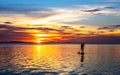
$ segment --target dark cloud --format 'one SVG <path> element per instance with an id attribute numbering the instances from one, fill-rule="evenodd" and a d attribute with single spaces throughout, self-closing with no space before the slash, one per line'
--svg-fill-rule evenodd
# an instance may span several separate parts
<path id="1" fill-rule="evenodd" d="M 39 34 L 37 33 L 33 33 L 35 32 L 31 33 L 25 31 L 28 30 L 38 30 L 42 32 L 43 33 L 47 33 L 48 34 L 52 32 L 50 31 L 54 32 L 52 33 L 53 35 L 55 31 L 55 35 L 56 34 L 56 33 L 61 35 L 61 37 L 66 36 L 72 34 L 68 32 L 66 32 L 62 29 L 57 29 L 45 27 L 30 28 L 28 27 L 20 27 L 4 24 L 0 24 L 0 41 L 18 41 L 27 40 L 31 40 L 31 37 L 34 41 L 35 37 L 32 35 L 30 34 Z M 54 38 L 58 38 L 57 37 L 59 38 L 60 37 L 56 35 L 57 36 L 52 37 L 54 36 L 41 36 L 41 38 L 52 38 L 50 39 Z"/>
<path id="2" fill-rule="evenodd" d="M 84 36 L 80 35 L 78 35 L 74 36 L 68 37 L 70 42 L 76 43 L 85 42 L 83 43 L 88 43 L 92 44 L 90 43 L 97 44 L 115 44 L 120 43 L 120 36 L 108 35 L 98 35 L 90 36 L 84 35 L 86 36 L 82 35 Z M 72 37 L 72 38 L 71 39 L 71 37 Z"/>
<path id="3" fill-rule="evenodd" d="M 1 33 L 0 31 L 0 41 L 16 41 L 29 40 L 33 40 L 35 37 L 29 34 L 30 33 L 22 32 L 11 32 Z"/>
<path id="4" fill-rule="evenodd" d="M 0 7 L 0 11 L 8 11 L 12 10 L 12 8 L 5 6 L 7 7 L 1 6 Z"/>
<path id="5" fill-rule="evenodd" d="M 96 29 L 100 30 L 107 29 L 112 29 L 109 27 L 100 27 Z"/>
<path id="6" fill-rule="evenodd" d="M 63 29 L 59 29 L 44 27 L 31 28 L 25 27 L 18 27 L 5 24 L 0 24 L 0 41 L 16 41 L 27 40 L 31 40 L 33 39 L 34 41 L 35 37 L 30 34 L 32 33 L 24 32 L 24 30 L 39 30 L 43 32 L 47 32 L 49 35 L 49 31 L 53 31 L 56 32 L 62 36 L 58 37 L 60 36 L 49 37 L 51 36 L 46 37 L 42 36 L 44 37 L 40 36 L 43 38 L 50 38 L 57 39 L 61 37 L 61 38 L 66 41 L 62 41 L 65 42 L 71 42 L 78 43 L 82 42 L 89 43 L 120 43 L 120 36 L 110 35 L 102 35 L 96 34 L 96 33 L 91 31 L 89 34 L 75 33 L 77 34 L 75 34 L 71 32 L 67 32 Z M 113 26 L 117 28 L 120 27 L 120 25 L 112 25 L 109 27 L 113 27 Z M 99 29 L 109 29 L 107 26 L 105 27 L 102 28 L 102 27 Z M 16 30 L 18 30 L 21 32 L 16 32 Z M 100 32 L 103 33 L 105 32 Z M 95 36 L 90 36 L 93 35 Z"/>
<path id="7" fill-rule="evenodd" d="M 5 7 L 1 6 L 0 7 L 0 13 L 3 14 L 23 14 L 29 17 L 36 18 L 43 18 L 47 17 L 58 14 L 56 13 L 51 9 L 45 8 L 27 8 L 23 7 L 25 8 L 16 7 L 12 7 L 4 6 Z"/>
<path id="8" fill-rule="evenodd" d="M 5 29 L 3 30 L 9 31 L 7 32 L 11 31 L 24 29 L 25 28 L 13 26 L 5 24 L 0 24 L 0 29 L 3 28 Z"/>
<path id="9" fill-rule="evenodd" d="M 106 6 L 104 7 L 100 7 L 102 8 L 98 7 L 97 9 L 97 7 L 93 9 L 86 9 L 82 11 L 85 12 L 96 13 L 103 10 L 111 9 L 115 9 L 115 7 L 111 6 Z M 102 13 L 97 13 L 100 14 Z"/>
<path id="10" fill-rule="evenodd" d="M 29 33 L 21 31 L 22 32 L 15 32 L 16 30 L 23 29 L 21 27 L 17 27 L 3 24 L 0 24 L 0 29 L 4 29 L 2 30 L 0 30 L 0 41 L 13 41 L 18 40 L 16 41 L 20 40 L 18 41 L 23 40 L 31 40 L 35 38 Z"/>
<path id="11" fill-rule="evenodd" d="M 110 26 L 102 27 L 96 28 L 99 30 L 104 30 L 104 29 L 112 31 L 115 29 L 120 29 L 120 25 L 108 25 Z"/>
<path id="12" fill-rule="evenodd" d="M 51 11 L 50 9 L 46 9 L 40 8 L 39 9 L 33 8 L 22 8 L 18 7 L 20 8 L 16 7 L 12 7 L 8 6 L 10 7 L 6 6 L 0 6 L 0 12 L 11 13 L 9 12 L 18 13 L 30 12 L 37 11 Z"/>
<path id="13" fill-rule="evenodd" d="M 92 13 L 97 12 L 102 10 L 95 8 L 97 9 L 93 9 L 83 10 L 83 12 L 90 12 Z"/>
<path id="14" fill-rule="evenodd" d="M 120 29 L 120 25 L 115 25 L 112 27 L 119 27 Z"/>
<path id="15" fill-rule="evenodd" d="M 65 30 L 68 29 L 76 31 L 77 30 L 70 26 L 61 26 L 61 29 Z"/>
<path id="16" fill-rule="evenodd" d="M 110 9 L 114 9 L 116 8 L 111 6 L 107 6 L 103 8 Z"/>
<path id="17" fill-rule="evenodd" d="M 0 24 L 0 29 L 3 29 L 4 27 L 4 30 L 0 30 L 0 32 L 5 33 L 9 32 L 7 33 L 12 32 L 18 31 L 18 30 L 22 32 L 28 30 L 38 30 L 44 32 L 49 32 L 54 31 L 60 33 L 64 33 L 64 30 L 62 29 L 58 29 L 45 27 L 41 27 L 33 28 L 25 27 L 21 27 L 13 26 L 5 24 Z"/>
<path id="18" fill-rule="evenodd" d="M 63 28 L 70 28 L 70 26 L 60 26 Z"/>
<path id="19" fill-rule="evenodd" d="M 80 28 L 86 28 L 86 26 L 80 26 Z"/>
<path id="20" fill-rule="evenodd" d="M 11 22 L 3 22 L 6 24 L 14 24 Z"/>

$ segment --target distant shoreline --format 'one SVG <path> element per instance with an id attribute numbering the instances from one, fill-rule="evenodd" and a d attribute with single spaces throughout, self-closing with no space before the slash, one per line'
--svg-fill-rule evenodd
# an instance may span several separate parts
<path id="1" fill-rule="evenodd" d="M 82 44 L 80 43 L 0 43 L 0 45 L 51 45 L 64 44 Z M 120 43 L 86 43 L 86 45 L 119 45 Z"/>

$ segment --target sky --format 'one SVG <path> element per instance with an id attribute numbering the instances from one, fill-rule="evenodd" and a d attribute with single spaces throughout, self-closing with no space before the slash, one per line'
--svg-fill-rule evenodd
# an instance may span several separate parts
<path id="1" fill-rule="evenodd" d="M 120 0 L 0 0 L 0 42 L 8 41 L 6 42 L 13 41 L 33 42 L 42 43 L 59 42 L 63 43 L 70 42 L 78 43 L 82 42 L 89 43 L 120 43 Z"/>

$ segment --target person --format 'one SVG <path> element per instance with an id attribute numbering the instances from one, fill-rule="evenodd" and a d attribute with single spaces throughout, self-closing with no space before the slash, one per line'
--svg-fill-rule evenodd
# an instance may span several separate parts
<path id="1" fill-rule="evenodd" d="M 82 43 L 81 44 L 81 53 L 79 50 L 78 54 L 84 54 L 84 45 L 86 44 Z"/>
<path id="2" fill-rule="evenodd" d="M 81 50 L 82 52 L 80 53 L 84 53 L 84 48 L 85 44 L 83 43 L 81 43 Z"/>

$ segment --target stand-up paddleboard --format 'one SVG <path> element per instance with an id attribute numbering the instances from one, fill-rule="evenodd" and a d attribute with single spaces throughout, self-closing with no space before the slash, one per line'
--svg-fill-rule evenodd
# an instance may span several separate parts
<path id="1" fill-rule="evenodd" d="M 82 53 L 78 52 L 78 54 L 86 54 L 84 52 L 80 52 Z"/>

